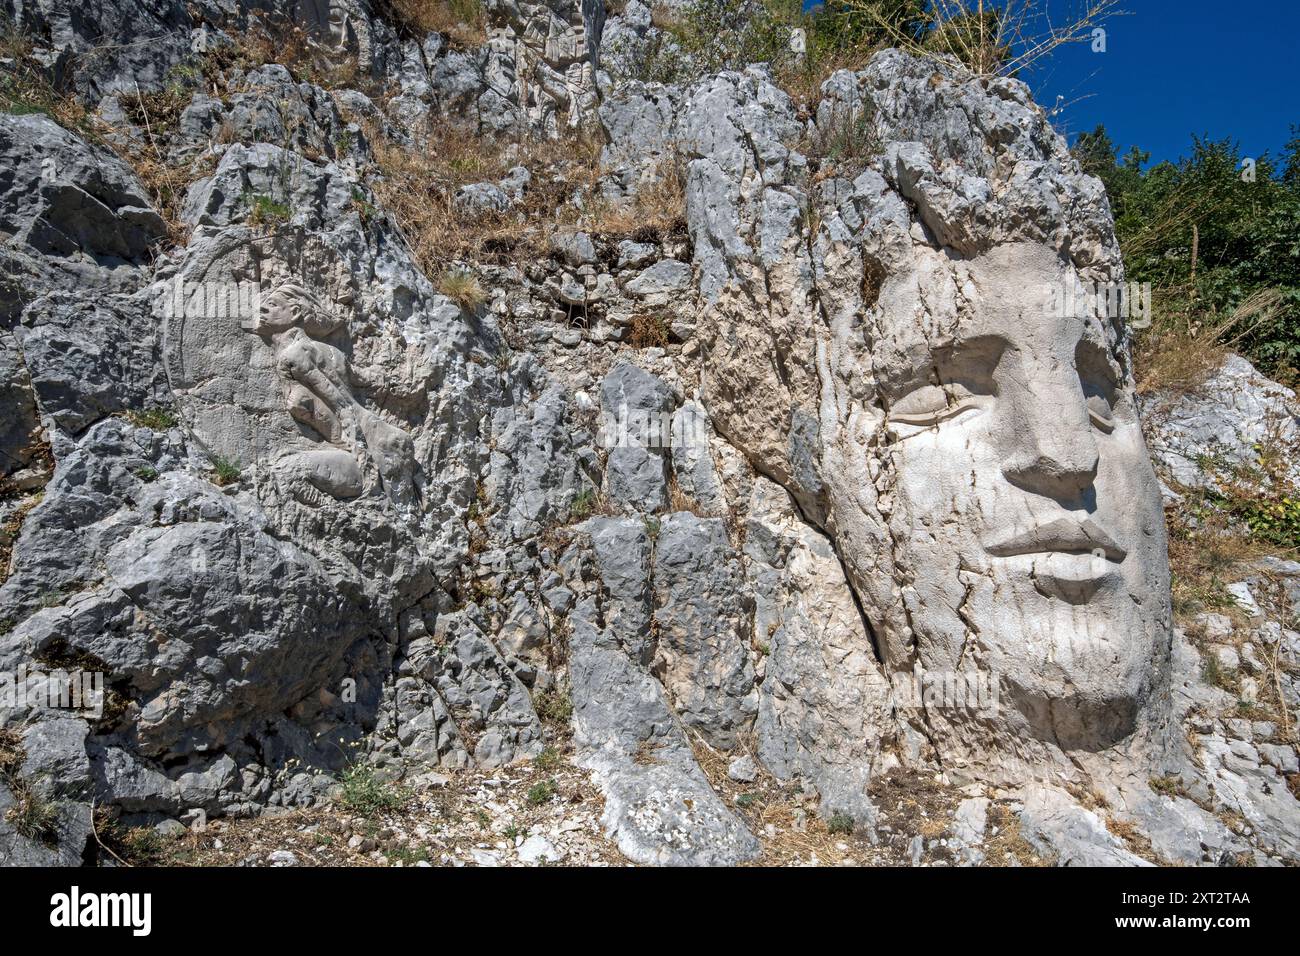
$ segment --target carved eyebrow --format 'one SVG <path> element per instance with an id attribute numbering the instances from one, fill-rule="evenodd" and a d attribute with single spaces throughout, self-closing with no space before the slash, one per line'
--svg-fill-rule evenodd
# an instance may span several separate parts
<path id="1" fill-rule="evenodd" d="M 923 385 L 942 385 L 952 383 L 992 386 L 992 374 L 1008 344 L 1003 337 L 996 335 L 982 335 L 952 341 L 930 349 L 924 361 L 916 361 L 906 380 L 905 389 L 909 391 Z"/>
<path id="2" fill-rule="evenodd" d="M 1080 373 L 1100 371 L 1104 374 L 1111 388 L 1118 387 L 1121 379 L 1121 370 L 1110 349 L 1104 342 L 1097 341 L 1085 332 L 1076 344 L 1075 351 L 1076 367 Z"/>

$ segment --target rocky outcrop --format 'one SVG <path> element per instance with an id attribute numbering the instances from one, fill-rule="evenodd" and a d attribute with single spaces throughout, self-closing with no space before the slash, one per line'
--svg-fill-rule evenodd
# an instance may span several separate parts
<path id="1" fill-rule="evenodd" d="M 243 6 L 146 11 L 113 3 L 76 18 L 55 5 L 19 5 L 53 71 L 127 30 L 159 42 L 112 55 L 68 85 L 127 144 L 153 134 L 131 123 L 122 98 L 181 76 L 182 105 L 159 150 L 188 175 L 170 229 L 127 164 L 42 115 L 0 117 L 0 217 L 8 234 L 0 347 L 3 459 L 0 673 L 22 676 L 0 707 L 0 854 L 7 863 L 92 861 L 91 803 L 137 826 L 327 803 L 349 767 L 418 787 L 463 770 L 490 771 L 567 752 L 603 790 L 602 826 L 628 859 L 653 864 L 733 864 L 762 857 L 772 827 L 733 788 L 763 785 L 845 825 L 894 841 L 880 814 L 895 770 L 956 790 L 952 859 L 980 863 L 994 808 L 1013 807 L 1028 846 L 1065 864 L 1274 862 L 1299 858 L 1292 736 L 1228 716 L 1236 701 L 1201 678 L 1199 652 L 1172 624 L 1160 487 L 1143 443 L 1123 323 L 1104 314 L 1054 311 L 1054 293 L 1123 277 L 1106 200 L 1017 80 L 974 80 L 953 62 L 888 51 L 829 78 L 806 116 L 759 66 L 676 85 L 631 78 L 617 63 L 656 29 L 636 0 L 607 23 L 601 2 L 493 2 L 482 46 L 390 22 L 363 2 L 277 8 L 330 57 L 356 57 L 367 89 L 328 89 L 283 64 L 229 65 L 200 89 L 171 68 L 267 25 Z M 496 144 L 522 136 L 601 135 L 600 167 L 550 190 L 513 144 L 495 174 L 435 197 L 462 218 L 549 215 L 540 241 L 426 274 L 382 195 L 381 148 L 415 147 L 449 121 Z M 1225 434 L 1243 457 L 1269 416 L 1249 383 L 1220 411 L 1189 397 L 1150 434 L 1161 467 L 1194 460 Z M 1295 709 L 1296 638 L 1273 614 L 1262 579 L 1300 581 L 1282 562 L 1238 583 L 1260 611 L 1235 666 L 1276 657 L 1282 698 Z M 680 172 L 685 206 L 614 230 L 599 213 L 673 201 Z M 101 675 L 101 695 L 78 707 L 48 705 L 78 675 Z M 1123 841 L 1079 794 L 1097 794 L 1151 846 Z M 453 299 L 446 277 L 464 271 L 484 288 Z M 49 806 L 35 831 L 17 804 Z M 908 835 L 911 860 L 936 849 Z"/>

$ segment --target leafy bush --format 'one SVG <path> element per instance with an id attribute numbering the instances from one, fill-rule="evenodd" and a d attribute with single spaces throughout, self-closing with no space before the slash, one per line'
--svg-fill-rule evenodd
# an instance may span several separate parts
<path id="1" fill-rule="evenodd" d="M 558 787 L 553 778 L 533 785 L 527 792 L 526 797 L 527 802 L 533 806 L 538 806 L 552 799 L 558 791 Z"/>
<path id="2" fill-rule="evenodd" d="M 391 786 L 381 781 L 376 777 L 374 768 L 360 763 L 354 763 L 343 773 L 341 803 L 349 810 L 365 816 L 371 816 L 382 811 L 392 811 L 398 809 L 402 803 L 401 794 Z"/>
<path id="3" fill-rule="evenodd" d="M 1152 283 L 1153 327 L 1137 336 L 1137 355 L 1153 362 L 1192 342 L 1192 357 L 1215 344 L 1233 346 L 1269 373 L 1286 379 L 1300 364 L 1300 128 L 1292 127 L 1293 136 L 1280 163 L 1267 155 L 1254 157 L 1254 182 L 1249 179 L 1239 147 L 1227 140 L 1194 139 L 1190 156 L 1176 163 L 1162 162 L 1144 169 L 1150 155 L 1133 146 L 1121 159 L 1103 126 L 1080 136 L 1072 149 L 1086 171 L 1101 178 L 1109 195 L 1129 281 Z"/>
<path id="4" fill-rule="evenodd" d="M 215 483 L 221 486 L 229 485 L 239 480 L 242 472 L 238 465 L 231 461 L 219 456 L 213 456 L 212 460 L 213 468 L 213 475 Z"/>

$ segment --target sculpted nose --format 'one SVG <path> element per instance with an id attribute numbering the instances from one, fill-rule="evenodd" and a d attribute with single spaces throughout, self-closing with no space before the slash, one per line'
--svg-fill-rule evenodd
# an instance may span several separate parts
<path id="1" fill-rule="evenodd" d="M 1085 398 L 1075 375 L 1073 382 L 1025 389 L 1013 399 L 1014 411 L 1007 424 L 1008 431 L 1002 472 L 1010 482 L 1026 490 L 1065 501 L 1078 498 L 1095 481 L 1099 463 L 1099 451 L 1085 405 Z"/>

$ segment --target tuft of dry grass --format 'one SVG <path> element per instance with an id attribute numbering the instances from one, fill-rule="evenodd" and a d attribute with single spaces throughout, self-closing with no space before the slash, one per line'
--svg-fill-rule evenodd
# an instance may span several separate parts
<path id="1" fill-rule="evenodd" d="M 24 779 L 19 776 L 19 770 L 26 759 L 26 754 L 18 733 L 8 728 L 0 728 L 0 783 L 4 784 L 13 798 L 13 803 L 4 818 L 24 837 L 46 843 L 52 843 L 57 831 L 58 815 L 55 807 L 32 790 Z"/>
<path id="2" fill-rule="evenodd" d="M 584 137 L 557 140 L 527 139 L 516 141 L 476 135 L 472 130 L 448 123 L 431 129 L 423 145 L 411 148 L 386 140 L 378 130 L 365 123 L 382 178 L 373 185 L 375 196 L 393 215 L 417 260 L 429 275 L 439 274 L 448 260 L 469 260 L 507 264 L 546 254 L 545 226 L 555 223 L 558 211 L 575 191 L 590 189 L 598 176 L 599 144 Z M 527 167 L 532 178 L 520 202 L 503 211 L 465 211 L 454 200 L 460 188 L 474 183 L 498 181 L 515 165 Z"/>
<path id="3" fill-rule="evenodd" d="M 849 7 L 873 21 L 893 45 L 916 55 L 938 52 L 952 54 L 977 76 L 1016 75 L 1043 62 L 1062 46 L 1091 41 L 1092 30 L 1110 17 L 1122 14 L 1118 0 L 1082 0 L 1063 18 L 1049 10 L 1049 4 L 1040 0 L 1007 0 L 999 5 L 983 0 L 934 0 L 925 6 L 926 31 L 913 35 L 888 16 L 889 8 L 875 0 L 847 0 Z"/>
<path id="4" fill-rule="evenodd" d="M 487 17 L 481 0 L 382 0 L 378 11 L 399 28 L 422 40 L 431 32 L 443 34 L 457 48 L 468 48 L 482 45 L 487 39 Z"/>
<path id="5" fill-rule="evenodd" d="M 458 269 L 450 269 L 443 273 L 437 284 L 438 291 L 454 301 L 466 311 L 473 312 L 483 305 L 488 298 L 477 277 L 466 271 Z"/>
<path id="6" fill-rule="evenodd" d="M 1137 390 L 1144 394 L 1160 391 L 1176 396 L 1197 389 L 1221 363 L 1228 350 L 1261 324 L 1271 321 L 1284 305 L 1282 292 L 1269 288 L 1258 290 L 1250 295 L 1226 316 L 1202 314 L 1189 290 L 1177 288 L 1160 289 L 1161 310 L 1154 325 L 1134 339 L 1134 365 L 1138 373 Z"/>
<path id="7" fill-rule="evenodd" d="M 641 349 L 655 347 L 663 348 L 669 344 L 669 327 L 660 315 L 647 312 L 638 312 L 632 317 L 625 340 L 632 348 Z"/>
<path id="8" fill-rule="evenodd" d="M 584 228 L 595 236 L 629 237 L 642 241 L 657 241 L 667 236 L 684 234 L 686 225 L 685 169 L 680 158 L 674 153 L 659 162 L 650 176 L 638 189 L 632 201 L 597 200 L 582 220 Z"/>

